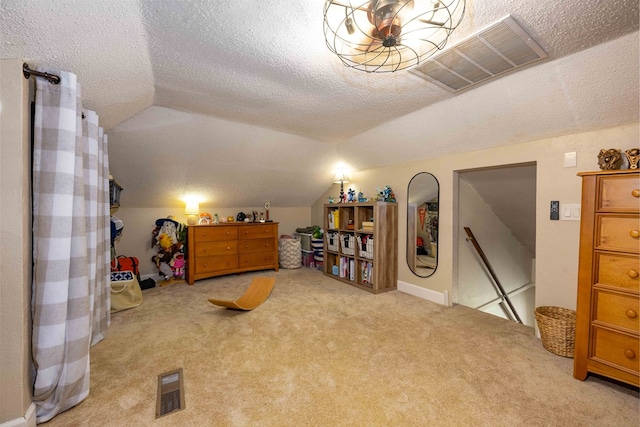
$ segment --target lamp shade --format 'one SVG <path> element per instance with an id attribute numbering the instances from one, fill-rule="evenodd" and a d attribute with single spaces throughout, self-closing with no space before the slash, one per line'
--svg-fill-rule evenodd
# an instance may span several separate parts
<path id="1" fill-rule="evenodd" d="M 196 201 L 188 201 L 186 204 L 185 210 L 185 214 L 190 215 L 198 215 L 199 213 L 199 203 Z"/>
<path id="2" fill-rule="evenodd" d="M 340 168 L 335 172 L 334 183 L 346 183 L 350 182 L 350 179 L 347 172 L 344 168 Z"/>

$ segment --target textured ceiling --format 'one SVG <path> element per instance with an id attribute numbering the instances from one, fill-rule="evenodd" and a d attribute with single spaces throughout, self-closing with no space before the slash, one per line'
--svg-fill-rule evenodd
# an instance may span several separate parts
<path id="1" fill-rule="evenodd" d="M 80 77 L 84 106 L 96 110 L 109 136 L 112 169 L 124 184 L 123 202 L 133 206 L 163 206 L 197 184 L 210 200 L 225 206 L 255 205 L 270 197 L 274 206 L 308 206 L 330 186 L 330 164 L 341 157 L 360 169 L 405 162 L 442 153 L 516 143 L 543 137 L 624 124 L 638 120 L 638 0 L 468 0 L 466 16 L 450 42 L 454 42 L 510 14 L 549 55 L 547 61 L 458 94 L 450 93 L 406 72 L 375 76 L 346 68 L 326 49 L 322 28 L 323 0 L 284 1 L 64 0 L 1 0 L 0 5 L 0 58 L 22 58 L 33 67 L 72 71 Z M 160 161 L 174 162 L 177 152 L 184 172 L 157 175 Z M 216 161 L 218 172 L 201 169 L 205 154 Z M 308 179 L 291 179 L 304 168 Z M 242 181 L 251 175 L 257 185 Z M 208 188 L 215 175 L 216 191 Z M 394 150 L 388 150 L 389 141 L 394 141 Z"/>

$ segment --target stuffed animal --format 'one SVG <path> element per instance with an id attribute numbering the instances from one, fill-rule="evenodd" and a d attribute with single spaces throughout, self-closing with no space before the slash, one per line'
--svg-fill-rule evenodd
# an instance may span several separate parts
<path id="1" fill-rule="evenodd" d="M 167 251 L 170 249 L 173 244 L 173 242 L 170 236 L 166 234 L 163 233 L 158 235 L 158 243 L 163 250 Z"/>
<path id="2" fill-rule="evenodd" d="M 167 280 L 171 278 L 173 274 L 173 272 L 170 265 L 165 262 L 161 262 L 159 266 L 159 271 L 165 278 Z"/>
<path id="3" fill-rule="evenodd" d="M 170 264 L 173 271 L 173 275 L 177 278 L 183 277 L 185 268 L 185 262 L 183 253 L 175 253 Z"/>

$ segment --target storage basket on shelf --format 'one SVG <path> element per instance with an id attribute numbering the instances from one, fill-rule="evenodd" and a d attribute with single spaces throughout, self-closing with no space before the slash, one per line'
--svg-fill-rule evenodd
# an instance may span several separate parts
<path id="1" fill-rule="evenodd" d="M 300 268 L 302 266 L 301 251 L 301 239 L 298 237 L 282 236 L 279 240 L 279 264 L 281 268 L 290 269 Z"/>
<path id="2" fill-rule="evenodd" d="M 340 236 L 341 252 L 347 255 L 355 255 L 355 239 L 353 235 L 349 234 L 340 234 Z"/>
<path id="3" fill-rule="evenodd" d="M 540 332 L 543 347 L 547 350 L 558 355 L 572 358 L 574 354 L 575 336 L 576 312 L 566 308 L 547 306 L 540 306 L 535 309 L 535 316 Z"/>
<path id="4" fill-rule="evenodd" d="M 327 249 L 330 251 L 338 252 L 339 240 L 339 234 L 335 232 L 328 232 L 327 234 L 326 232 L 327 240 Z"/>
<path id="5" fill-rule="evenodd" d="M 374 241 L 372 236 L 366 235 L 368 236 L 360 237 L 358 240 L 359 256 L 365 258 L 369 259 L 373 259 L 373 255 Z"/>

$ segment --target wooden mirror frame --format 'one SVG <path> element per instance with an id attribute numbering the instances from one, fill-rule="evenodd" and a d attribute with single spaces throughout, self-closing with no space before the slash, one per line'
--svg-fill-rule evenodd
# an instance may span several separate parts
<path id="1" fill-rule="evenodd" d="M 408 184 L 407 193 L 407 263 L 411 271 L 419 277 L 429 277 L 436 272 L 438 261 L 438 230 L 439 208 L 439 181 L 429 172 L 420 172 L 413 177 Z M 424 243 L 419 247 L 419 238 Z M 420 213 L 420 207 L 426 209 Z M 429 240 L 428 247 L 426 240 Z"/>

